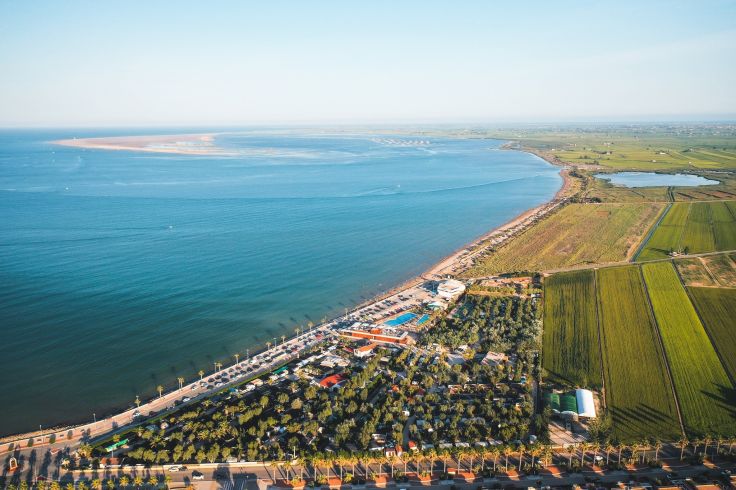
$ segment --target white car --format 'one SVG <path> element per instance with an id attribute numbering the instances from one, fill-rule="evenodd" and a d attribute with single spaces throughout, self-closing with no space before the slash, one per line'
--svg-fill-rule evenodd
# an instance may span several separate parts
<path id="1" fill-rule="evenodd" d="M 193 471 L 192 474 L 192 480 L 204 480 L 204 474 L 198 471 Z"/>

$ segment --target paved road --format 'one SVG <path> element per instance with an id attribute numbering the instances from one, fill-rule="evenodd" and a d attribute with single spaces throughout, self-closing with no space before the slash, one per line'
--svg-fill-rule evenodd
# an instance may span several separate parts
<path id="1" fill-rule="evenodd" d="M 153 475 L 169 475 L 174 483 L 185 485 L 193 482 L 192 471 L 196 470 L 202 473 L 205 481 L 216 480 L 215 472 L 219 472 L 218 479 L 233 482 L 237 480 L 264 480 L 283 479 L 287 477 L 285 468 L 276 468 L 258 463 L 243 463 L 212 465 L 187 464 L 187 471 L 169 472 L 166 467 L 156 466 L 147 469 L 142 465 L 125 467 L 121 469 L 83 470 L 69 471 L 62 469 L 60 465 L 64 453 L 51 454 L 49 450 L 45 449 L 20 458 L 21 470 L 12 474 L 3 469 L 0 479 L 33 481 L 39 474 L 47 478 L 64 482 L 83 480 L 118 478 L 125 474 L 131 479 L 140 475 L 146 480 Z M 611 472 L 589 471 L 573 474 L 554 474 L 543 476 L 541 480 L 543 485 L 560 485 L 583 482 L 586 477 L 596 477 L 604 481 L 627 481 L 633 477 L 642 476 L 663 478 L 668 472 L 664 470 L 645 467 L 630 471 L 615 471 Z M 680 448 L 667 445 L 660 452 L 660 456 L 667 464 L 669 469 L 676 471 L 680 478 L 704 473 L 710 469 L 702 465 L 688 466 L 679 460 Z M 447 468 L 460 473 L 467 470 L 470 463 L 466 460 L 458 467 L 457 463 L 447 460 Z M 538 481 L 539 477 L 517 478 L 519 477 L 498 477 L 501 482 L 517 481 L 522 482 Z M 569 454 L 559 451 L 553 458 L 553 463 L 558 464 L 569 459 Z M 716 470 L 725 469 L 734 470 L 735 464 L 717 460 Z M 436 459 L 433 466 L 433 472 L 439 474 L 444 471 L 445 462 Z M 518 458 L 512 457 L 509 461 L 509 468 L 518 467 Z M 368 472 L 379 473 L 378 464 L 369 465 Z M 356 475 L 366 475 L 366 468 L 362 466 L 357 468 Z M 502 455 L 498 460 L 499 472 L 506 460 Z M 586 465 L 592 462 L 593 453 L 586 453 Z M 416 472 L 418 468 L 412 463 L 408 463 L 409 472 Z M 421 463 L 420 469 L 425 472 L 428 468 L 429 462 Z M 397 471 L 405 469 L 403 463 L 399 462 L 395 465 Z M 382 474 L 390 473 L 389 466 L 384 464 Z M 289 476 L 299 473 L 300 467 L 294 467 Z M 319 473 L 325 475 L 327 468 L 319 467 Z M 337 466 L 330 471 L 332 476 L 337 475 Z M 648 457 L 653 457 L 654 451 L 647 451 Z M 611 461 L 615 460 L 616 455 L 611 453 Z M 580 455 L 576 454 L 572 456 L 579 461 Z M 2 461 L 5 468 L 8 456 Z M 488 461 L 487 467 L 491 467 L 494 462 Z M 305 470 L 305 474 L 312 474 L 312 470 Z M 526 462 L 530 462 L 527 455 Z M 397 484 L 402 487 L 407 485 Z"/>

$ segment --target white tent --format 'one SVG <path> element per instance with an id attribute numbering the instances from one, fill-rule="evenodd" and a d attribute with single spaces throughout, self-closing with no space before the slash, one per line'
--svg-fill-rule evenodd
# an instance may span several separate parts
<path id="1" fill-rule="evenodd" d="M 595 405 L 593 395 L 591 391 L 584 389 L 577 389 L 575 391 L 578 410 L 578 415 L 582 417 L 592 418 L 596 417 Z"/>

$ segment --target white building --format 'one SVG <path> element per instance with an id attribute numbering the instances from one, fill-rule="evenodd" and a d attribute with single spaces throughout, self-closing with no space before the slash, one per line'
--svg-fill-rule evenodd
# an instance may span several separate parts
<path id="1" fill-rule="evenodd" d="M 461 282 L 457 280 L 453 279 L 449 279 L 444 281 L 439 284 L 437 290 L 437 294 L 441 297 L 445 298 L 450 299 L 454 298 L 462 294 L 465 290 L 465 285 Z"/>
<path id="2" fill-rule="evenodd" d="M 578 413 L 579 417 L 596 418 L 596 413 L 593 395 L 591 391 L 584 389 L 575 389 Z"/>

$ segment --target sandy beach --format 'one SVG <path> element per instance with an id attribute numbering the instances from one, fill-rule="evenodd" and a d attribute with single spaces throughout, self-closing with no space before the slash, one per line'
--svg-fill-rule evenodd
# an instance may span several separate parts
<path id="1" fill-rule="evenodd" d="M 161 135 L 129 136 L 92 138 L 78 138 L 58 140 L 51 142 L 58 145 L 78 148 L 120 151 L 140 151 L 145 152 L 190 155 L 231 156 L 235 153 L 224 150 L 214 144 L 216 133 L 204 133 L 201 134 Z"/>

